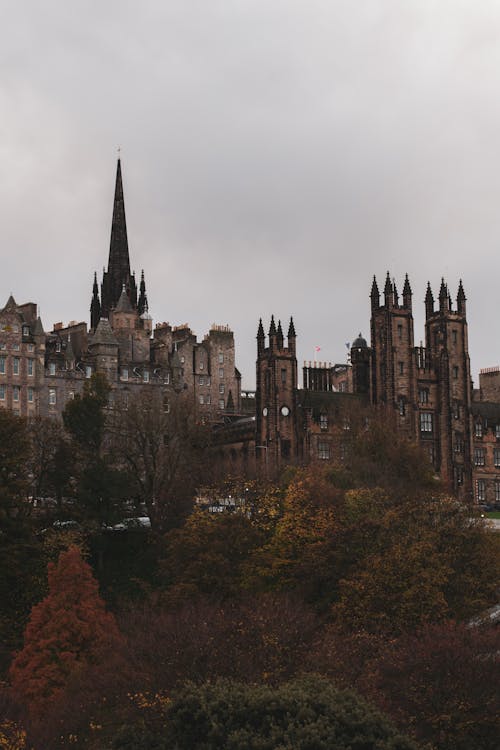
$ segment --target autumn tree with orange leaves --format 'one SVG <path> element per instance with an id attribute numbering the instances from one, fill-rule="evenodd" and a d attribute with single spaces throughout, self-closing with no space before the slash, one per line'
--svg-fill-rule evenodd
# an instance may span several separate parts
<path id="1" fill-rule="evenodd" d="M 13 694 L 28 710 L 31 715 L 39 715 L 61 698 L 70 684 L 85 677 L 89 669 L 96 665 L 102 666 L 117 654 L 122 640 L 113 615 L 107 612 L 98 591 L 98 585 L 89 566 L 82 558 L 79 549 L 74 546 L 61 554 L 57 564 L 49 563 L 48 569 L 49 591 L 48 596 L 33 608 L 25 633 L 24 646 L 12 662 L 10 676 Z"/>

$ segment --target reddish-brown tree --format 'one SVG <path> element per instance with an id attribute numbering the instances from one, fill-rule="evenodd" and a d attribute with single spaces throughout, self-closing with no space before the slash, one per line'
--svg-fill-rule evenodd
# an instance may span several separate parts
<path id="1" fill-rule="evenodd" d="M 109 666 L 110 660 L 118 653 L 122 640 L 113 615 L 105 611 L 104 603 L 99 595 L 97 583 L 88 564 L 82 559 L 79 548 L 73 546 L 59 556 L 58 564 L 48 563 L 49 592 L 47 597 L 33 608 L 25 633 L 24 646 L 14 659 L 10 669 L 10 678 L 14 695 L 27 709 L 32 716 L 40 715 L 52 704 L 60 700 L 68 687 L 86 676 L 88 670 L 98 665 Z"/>

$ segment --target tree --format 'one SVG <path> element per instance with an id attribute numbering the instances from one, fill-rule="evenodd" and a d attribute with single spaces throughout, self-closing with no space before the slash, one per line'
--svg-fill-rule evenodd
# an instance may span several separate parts
<path id="1" fill-rule="evenodd" d="M 416 750 L 414 743 L 399 733 L 385 717 L 353 693 L 335 689 L 329 681 L 314 676 L 292 680 L 276 688 L 225 681 L 197 686 L 192 684 L 180 691 L 166 708 L 161 748 L 175 747 L 179 750 L 274 750 L 281 748 L 328 750 L 350 750 L 354 748 L 376 748 L 380 750 Z M 129 744 L 130 731 L 119 732 L 113 744 L 115 750 L 145 748 L 136 730 L 137 744 Z"/>
<path id="2" fill-rule="evenodd" d="M 377 676 L 374 693 L 379 704 L 400 724 L 416 735 L 418 740 L 429 743 L 438 750 L 497 750 L 500 731 L 500 694 L 498 682 L 500 655 L 500 633 L 496 627 L 470 627 L 452 622 L 426 626 L 413 635 L 405 635 L 396 641 L 387 643 L 378 660 Z"/>
<path id="3" fill-rule="evenodd" d="M 0 527 L 10 519 L 25 515 L 30 511 L 26 500 L 28 485 L 27 467 L 29 455 L 29 443 L 25 420 L 15 415 L 9 410 L 0 407 Z"/>
<path id="4" fill-rule="evenodd" d="M 110 387 L 104 374 L 98 372 L 93 374 L 89 380 L 85 381 L 83 395 L 75 394 L 74 399 L 68 401 L 63 412 L 63 422 L 66 428 L 80 448 L 95 455 L 99 453 L 103 442 L 106 418 L 104 410 L 107 405 L 110 391 Z"/>
<path id="5" fill-rule="evenodd" d="M 41 602 L 33 607 L 25 633 L 24 646 L 14 659 L 9 672 L 14 695 L 23 703 L 29 706 L 31 713 L 42 715 L 51 704 L 60 700 L 70 683 L 80 678 L 93 664 L 105 669 L 116 652 L 122 640 L 113 616 L 105 611 L 104 604 L 98 593 L 98 586 L 87 563 L 83 560 L 77 547 L 72 547 L 60 555 L 57 565 L 48 563 L 49 593 Z"/>
<path id="6" fill-rule="evenodd" d="M 114 412 L 109 424 L 113 449 L 117 460 L 126 470 L 130 479 L 132 492 L 138 501 L 145 505 L 153 526 L 160 531 L 175 525 L 183 514 L 183 505 L 191 501 L 196 487 L 201 480 L 208 481 L 210 464 L 208 452 L 210 434 L 208 427 L 199 423 L 193 410 L 183 395 L 172 394 L 167 398 L 155 389 L 148 388 L 129 400 L 127 408 L 120 408 L 120 403 L 116 403 Z"/>

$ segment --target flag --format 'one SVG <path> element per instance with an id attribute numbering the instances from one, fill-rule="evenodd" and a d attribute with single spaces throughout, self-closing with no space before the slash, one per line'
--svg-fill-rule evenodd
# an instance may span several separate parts
<path id="1" fill-rule="evenodd" d="M 321 351 L 321 347 L 317 346 L 315 346 L 315 350 L 316 352 Z"/>

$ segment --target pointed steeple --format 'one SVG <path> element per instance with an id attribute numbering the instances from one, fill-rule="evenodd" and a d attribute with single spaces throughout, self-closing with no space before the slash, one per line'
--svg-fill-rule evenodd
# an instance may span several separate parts
<path id="1" fill-rule="evenodd" d="M 449 295 L 447 286 L 445 283 L 444 278 L 442 278 L 440 290 L 439 295 L 439 306 L 440 312 L 446 312 L 449 308 L 448 304 L 449 302 Z"/>
<path id="2" fill-rule="evenodd" d="M 380 295 L 375 275 L 374 275 L 370 294 L 372 310 L 378 308 L 380 304 Z"/>
<path id="3" fill-rule="evenodd" d="M 395 279 L 393 277 L 393 292 L 394 298 L 393 296 L 394 302 L 394 304 L 397 308 L 399 305 L 399 296 L 397 290 Z"/>
<path id="4" fill-rule="evenodd" d="M 148 309 L 148 303 L 146 291 L 145 279 L 144 274 L 144 270 L 141 271 L 140 293 L 138 303 L 138 310 L 140 316 Z"/>
<path id="5" fill-rule="evenodd" d="M 412 304 L 412 293 L 408 277 L 408 274 L 405 274 L 405 280 L 403 290 L 403 307 L 411 310 Z"/>
<path id="6" fill-rule="evenodd" d="M 391 282 L 389 271 L 387 273 L 386 280 L 384 288 L 384 299 L 386 307 L 392 307 L 394 303 L 393 286 Z"/>
<path id="7" fill-rule="evenodd" d="M 463 287 L 461 278 L 460 278 L 458 291 L 457 296 L 457 312 L 465 316 L 466 314 L 466 298 Z"/>
<path id="8" fill-rule="evenodd" d="M 135 309 L 137 300 L 137 290 L 134 276 L 131 274 L 125 212 L 121 167 L 120 159 L 118 159 L 116 177 L 109 256 L 107 269 L 104 273 L 101 288 L 101 316 L 108 317 L 110 312 L 116 305 L 120 297 L 123 284 L 125 284 L 131 304 Z"/>
<path id="9" fill-rule="evenodd" d="M 90 308 L 91 318 L 91 327 L 94 331 L 96 329 L 101 316 L 101 303 L 100 305 L 98 286 L 96 273 L 94 273 L 94 277 L 93 290 L 91 304 Z"/>
<path id="10" fill-rule="evenodd" d="M 296 352 L 296 333 L 294 324 L 293 317 L 291 317 L 288 329 L 287 336 L 287 344 L 289 352 L 294 356 Z"/>
<path id="11" fill-rule="evenodd" d="M 262 318 L 259 318 L 259 324 L 257 334 L 257 348 L 258 354 L 262 353 L 265 347 L 265 335 L 262 322 Z"/>
<path id="12" fill-rule="evenodd" d="M 434 311 L 434 299 L 431 288 L 430 282 L 428 282 L 425 299 L 426 319 L 433 315 Z"/>
<path id="13" fill-rule="evenodd" d="M 274 315 L 271 316 L 271 321 L 269 331 L 269 336 L 275 336 L 276 334 L 276 328 L 274 319 Z"/>
<path id="14" fill-rule="evenodd" d="M 283 332 L 281 324 L 281 320 L 278 321 L 277 336 L 277 342 L 278 348 L 282 349 L 283 347 L 283 343 L 284 339 Z"/>

